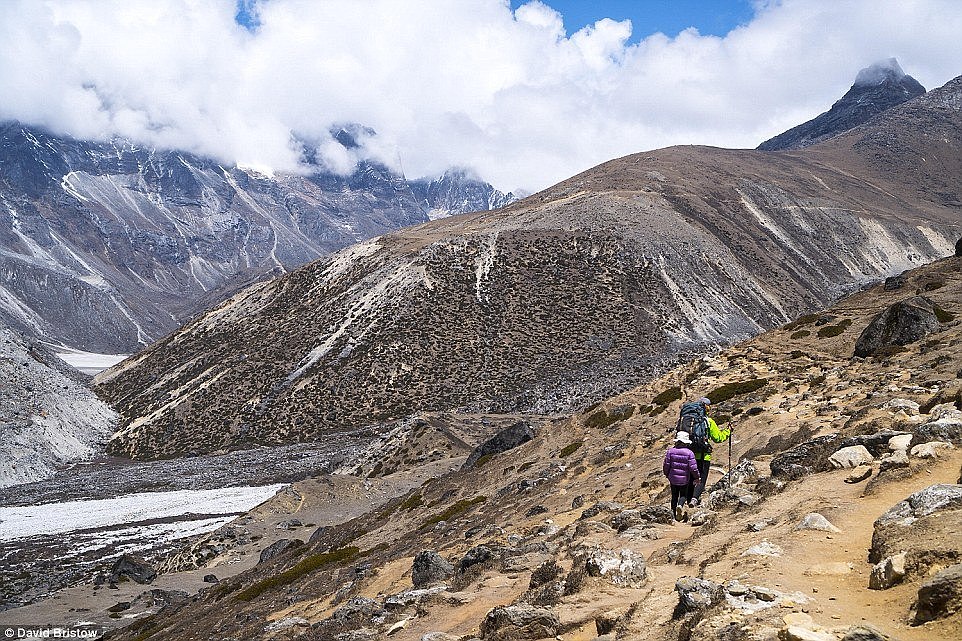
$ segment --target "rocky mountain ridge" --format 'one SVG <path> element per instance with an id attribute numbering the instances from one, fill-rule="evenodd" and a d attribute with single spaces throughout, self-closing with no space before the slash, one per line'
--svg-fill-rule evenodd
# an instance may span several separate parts
<path id="1" fill-rule="evenodd" d="M 925 88 L 916 80 L 903 72 L 896 59 L 892 58 L 861 70 L 850 90 L 827 111 L 808 121 L 761 143 L 757 149 L 765 151 L 800 149 L 830 138 L 866 122 L 876 115 L 925 93 Z"/>
<path id="2" fill-rule="evenodd" d="M 600 399 L 658 373 L 690 354 L 753 335 L 807 311 L 817 309 L 870 282 L 950 253 L 961 232 L 959 183 L 962 79 L 957 80 L 817 146 L 782 154 L 681 146 L 614 160 L 493 213 L 477 213 L 436 221 L 359 244 L 272 282 L 257 284 L 97 379 L 99 391 L 119 409 L 124 423 L 109 447 L 115 454 L 146 458 L 312 439 L 360 426 L 399 419 L 414 412 L 465 409 L 490 412 L 560 412 Z"/>
<path id="3" fill-rule="evenodd" d="M 432 479 L 357 519 L 319 530 L 239 576 L 227 579 L 125 629 L 118 638 L 185 639 L 230 638 L 319 640 L 357 638 L 464 640 L 571 638 L 577 639 L 903 641 L 955 639 L 962 630 L 962 578 L 957 533 L 962 517 L 962 384 L 962 256 L 913 270 L 755 338 L 681 366 L 652 381 L 570 416 L 537 427 L 533 437 L 475 459 L 473 466 Z M 661 463 L 682 401 L 704 395 L 714 399 L 714 417 L 724 427 L 735 426 L 731 468 L 726 444 L 717 446 L 704 504 L 673 524 Z M 931 303 L 936 323 L 911 340 L 885 343 L 865 357 L 854 356 L 857 343 L 888 308 L 923 295 Z M 395 473 L 407 479 L 418 468 L 413 466 Z"/>
<path id="4" fill-rule="evenodd" d="M 375 161 L 360 161 L 350 175 L 340 176 L 321 165 L 308 141 L 296 141 L 304 150 L 305 172 L 269 176 L 249 168 L 233 167 L 187 153 L 146 148 L 121 139 L 105 143 L 76 140 L 15 122 L 0 123 L 0 313 L 9 325 L 50 341 L 94 352 L 133 352 L 171 331 L 194 314 L 240 288 L 269 275 L 277 275 L 343 247 L 398 228 L 428 220 L 427 213 L 441 207 L 484 205 L 478 194 L 495 193 L 489 184 L 465 177 L 449 190 L 444 205 L 424 196 L 416 198 L 404 176 Z M 356 146 L 357 127 L 335 131 L 335 139 L 347 149 Z M 456 202 L 459 189 L 471 194 Z"/>

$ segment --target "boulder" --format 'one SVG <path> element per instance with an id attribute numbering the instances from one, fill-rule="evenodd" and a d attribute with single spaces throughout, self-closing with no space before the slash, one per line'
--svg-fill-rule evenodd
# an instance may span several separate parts
<path id="1" fill-rule="evenodd" d="M 920 404 L 914 401 L 907 399 L 896 398 L 889 401 L 882 405 L 882 408 L 895 410 L 896 411 L 901 411 L 910 416 L 915 416 L 919 414 Z"/>
<path id="2" fill-rule="evenodd" d="M 620 533 L 629 528 L 644 525 L 648 525 L 653 523 L 670 524 L 673 522 L 673 517 L 670 507 L 663 505 L 656 505 L 652 506 L 645 506 L 634 509 L 625 510 L 611 518 L 610 525 Z"/>
<path id="3" fill-rule="evenodd" d="M 815 438 L 795 446 L 774 457 L 770 463 L 771 474 L 774 479 L 787 480 L 797 479 L 810 474 L 832 469 L 832 465 L 828 461 L 828 457 L 837 450 L 841 439 L 840 435 L 836 433 Z"/>
<path id="4" fill-rule="evenodd" d="M 805 626 L 795 625 L 790 625 L 781 629 L 778 634 L 779 641 L 837 641 L 837 637 L 833 634 L 827 632 L 815 630 Z"/>
<path id="5" fill-rule="evenodd" d="M 436 552 L 432 551 L 423 551 L 414 558 L 412 568 L 412 582 L 415 587 L 424 587 L 428 585 L 446 580 L 454 574 L 454 567 Z"/>
<path id="6" fill-rule="evenodd" d="M 940 329 L 940 324 L 936 316 L 934 302 L 919 295 L 894 304 L 873 318 L 856 341 L 854 355 L 861 357 L 869 356 L 884 347 L 896 345 L 903 346 L 913 343 Z"/>
<path id="7" fill-rule="evenodd" d="M 936 440 L 949 442 L 962 445 L 962 414 L 953 403 L 945 403 L 934 407 L 930 412 L 930 416 L 934 419 L 916 427 L 915 432 L 921 441 L 929 441 Z"/>
<path id="8" fill-rule="evenodd" d="M 158 589 L 154 588 L 141 593 L 134 599 L 132 605 L 141 607 L 156 612 L 169 607 L 174 608 L 188 602 L 189 596 L 187 592 L 179 590 Z"/>
<path id="9" fill-rule="evenodd" d="M 618 552 L 603 549 L 591 552 L 586 561 L 586 571 L 589 576 L 604 577 L 613 585 L 636 588 L 643 586 L 647 579 L 647 565 L 645 559 L 641 554 L 625 549 Z"/>
<path id="10" fill-rule="evenodd" d="M 696 612 L 715 606 L 724 600 L 725 591 L 722 585 L 711 581 L 694 577 L 682 577 L 675 582 L 675 590 L 679 595 L 679 601 L 674 614 L 676 618 L 684 614 Z"/>
<path id="11" fill-rule="evenodd" d="M 873 457 L 878 457 L 891 452 L 890 443 L 893 438 L 908 437 L 911 439 L 911 433 L 908 432 L 885 429 L 871 434 L 854 436 L 845 439 L 840 443 L 839 448 L 861 445 L 865 447 Z"/>
<path id="12" fill-rule="evenodd" d="M 264 628 L 264 633 L 271 633 L 278 632 L 295 628 L 305 628 L 310 627 L 310 623 L 305 618 L 294 616 L 289 616 L 270 623 Z"/>
<path id="13" fill-rule="evenodd" d="M 929 580 L 925 581 L 919 589 L 915 609 L 914 623 L 919 624 L 947 617 L 962 608 L 962 564 L 957 564 L 942 570 Z"/>
<path id="14" fill-rule="evenodd" d="M 880 473 L 890 469 L 905 468 L 910 466 L 910 462 L 906 450 L 901 449 L 881 458 L 879 463 Z"/>
<path id="15" fill-rule="evenodd" d="M 552 638 L 558 635 L 562 625 L 557 615 L 549 609 L 522 604 L 517 605 L 499 606 L 488 612 L 480 627 L 481 639 L 488 640 L 513 639 L 535 639 Z"/>
<path id="16" fill-rule="evenodd" d="M 258 563 L 263 563 L 281 554 L 287 550 L 303 545 L 303 541 L 296 539 L 279 539 L 261 551 Z"/>
<path id="17" fill-rule="evenodd" d="M 841 530 L 828 521 L 823 515 L 816 513 L 809 513 L 795 526 L 794 530 L 813 530 L 836 533 L 842 532 Z"/>
<path id="18" fill-rule="evenodd" d="M 481 564 L 486 562 L 494 557 L 494 553 L 492 549 L 485 545 L 478 545 L 468 550 L 458 564 L 458 571 L 463 572 L 468 568 L 475 565 Z"/>
<path id="19" fill-rule="evenodd" d="M 954 449 L 953 444 L 945 441 L 932 441 L 913 446 L 910 452 L 913 457 L 925 459 L 934 459 L 939 458 L 949 450 Z"/>
<path id="20" fill-rule="evenodd" d="M 906 499 L 898 503 L 877 519 L 875 523 L 876 527 L 892 524 L 910 525 L 920 518 L 944 509 L 962 509 L 962 485 L 936 484 L 919 491 L 911 495 Z"/>
<path id="21" fill-rule="evenodd" d="M 872 465 L 864 464 L 854 468 L 854 469 L 845 480 L 845 482 L 851 484 L 858 483 L 870 477 L 873 472 Z"/>
<path id="22" fill-rule="evenodd" d="M 742 485 L 748 483 L 755 483 L 758 479 L 758 472 L 757 468 L 752 460 L 746 459 L 737 463 L 733 468 L 714 484 L 711 487 L 710 491 L 722 490 L 732 486 Z"/>
<path id="23" fill-rule="evenodd" d="M 436 587 L 414 589 L 391 595 L 385 598 L 383 602 L 385 609 L 389 611 L 398 611 L 418 604 L 423 599 L 428 596 L 441 593 L 447 590 L 446 586 L 434 586 Z"/>
<path id="24" fill-rule="evenodd" d="M 768 602 L 774 602 L 777 598 L 777 593 L 769 588 L 761 586 L 753 586 L 750 591 L 759 601 Z"/>
<path id="25" fill-rule="evenodd" d="M 125 554 L 118 558 L 112 567 L 110 575 L 110 581 L 116 584 L 123 576 L 139 584 L 149 584 L 156 578 L 157 573 L 153 567 L 142 558 L 132 555 Z"/>
<path id="26" fill-rule="evenodd" d="M 878 590 L 886 590 L 901 582 L 904 578 L 906 573 L 905 566 L 906 558 L 906 554 L 903 552 L 885 559 L 874 566 L 871 572 L 868 585 L 869 589 Z"/>
<path id="27" fill-rule="evenodd" d="M 891 637 L 872 626 L 867 624 L 858 624 L 847 629 L 842 637 L 841 641 L 891 641 Z"/>
<path id="28" fill-rule="evenodd" d="M 582 519 L 586 519 L 591 518 L 605 512 L 610 513 L 618 513 L 624 510 L 624 506 L 619 503 L 611 501 L 601 501 L 596 503 L 592 506 L 584 510 L 579 518 Z"/>
<path id="29" fill-rule="evenodd" d="M 462 466 L 461 470 L 473 468 L 482 457 L 500 454 L 515 448 L 534 438 L 535 434 L 528 422 L 521 421 L 512 425 L 496 434 L 474 449 Z"/>
<path id="30" fill-rule="evenodd" d="M 874 458 L 865 446 L 861 445 L 855 445 L 840 449 L 834 453 L 829 458 L 829 463 L 837 469 L 846 468 L 854 468 L 864 464 L 871 464 Z"/>
<path id="31" fill-rule="evenodd" d="M 218 577 L 214 574 L 206 574 L 203 578 L 203 582 L 208 583 L 213 583 L 211 584 L 219 583 L 219 581 Z"/>
<path id="32" fill-rule="evenodd" d="M 906 451 L 911 444 L 913 438 L 912 434 L 908 433 L 891 437 L 888 442 L 888 448 L 892 451 Z"/>

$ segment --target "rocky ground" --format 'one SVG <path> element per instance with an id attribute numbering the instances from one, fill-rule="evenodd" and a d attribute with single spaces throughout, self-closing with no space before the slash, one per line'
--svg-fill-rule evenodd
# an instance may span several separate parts
<path id="1" fill-rule="evenodd" d="M 101 449 L 117 424 L 116 414 L 90 391 L 85 377 L 72 370 L 36 341 L 28 339 L 18 332 L 0 325 L 0 411 L 0 489 L 14 484 L 31 482 L 53 475 L 58 466 L 90 458 Z"/>
<path id="2" fill-rule="evenodd" d="M 412 479 L 405 494 L 340 525 L 310 532 L 304 545 L 291 545 L 247 570 L 160 609 L 129 608 L 123 639 L 423 639 L 655 639 L 800 640 L 957 639 L 962 633 L 962 549 L 958 544 L 962 514 L 962 382 L 962 259 L 953 257 L 843 300 L 835 307 L 676 369 L 660 378 L 568 418 L 558 418 L 527 430 L 512 426 L 513 441 L 504 440 L 461 470 L 463 458 L 433 461 L 431 474 L 404 470 L 375 479 L 378 484 Z M 672 523 L 661 465 L 681 399 L 704 395 L 714 398 L 718 422 L 735 426 L 733 473 L 727 477 L 728 448 L 719 445 L 703 507 L 689 510 L 683 523 Z M 106 617 L 125 601 L 100 595 L 91 608 L 80 593 L 71 593 L 71 607 L 90 607 L 89 617 Z M 296 486 L 307 503 L 337 494 L 318 479 Z M 880 315 L 883 310 L 905 300 L 919 315 Z M 868 356 L 853 356 L 857 345 L 870 345 L 882 341 Z M 194 574 L 218 572 L 216 562 Z"/>

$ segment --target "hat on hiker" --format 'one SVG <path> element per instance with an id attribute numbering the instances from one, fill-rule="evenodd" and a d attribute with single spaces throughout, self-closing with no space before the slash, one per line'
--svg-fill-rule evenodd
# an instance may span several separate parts
<path id="1" fill-rule="evenodd" d="M 703 405 L 707 406 L 711 404 L 711 400 L 710 399 L 706 397 L 702 397 L 695 401 Z"/>
<path id="2" fill-rule="evenodd" d="M 683 431 L 679 431 L 676 436 L 676 441 L 686 444 L 691 444 L 691 440 L 688 432 Z"/>

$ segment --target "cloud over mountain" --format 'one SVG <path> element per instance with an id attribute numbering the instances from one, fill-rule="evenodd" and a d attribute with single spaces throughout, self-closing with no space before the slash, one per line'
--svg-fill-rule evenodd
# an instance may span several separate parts
<path id="1" fill-rule="evenodd" d="M 539 188 L 611 157 L 676 143 L 750 146 L 825 109 L 862 66 L 894 55 L 926 86 L 939 86 L 962 69 L 957 35 L 962 29 L 962 7 L 951 1 L 927 0 L 889 5 L 880 12 L 875 2 L 761 2 L 752 21 L 721 38 L 688 30 L 672 38 L 657 33 L 631 44 L 631 22 L 604 19 L 573 34 L 565 33 L 560 13 L 536 0 L 511 11 L 507 3 L 495 0 L 452 0 L 435 2 L 262 0 L 249 5 L 258 25 L 251 31 L 235 22 L 235 2 L 115 0 L 88 3 L 16 0 L 0 4 L 0 118 L 15 118 L 81 137 L 106 138 L 118 134 L 160 146 L 177 147 L 248 165 L 296 171 L 301 151 L 291 137 L 318 139 L 319 155 L 335 170 L 352 164 L 341 146 L 324 144 L 333 124 L 357 121 L 379 132 L 354 153 L 402 164 L 407 175 L 437 174 L 450 165 L 471 166 L 501 188 Z"/>

